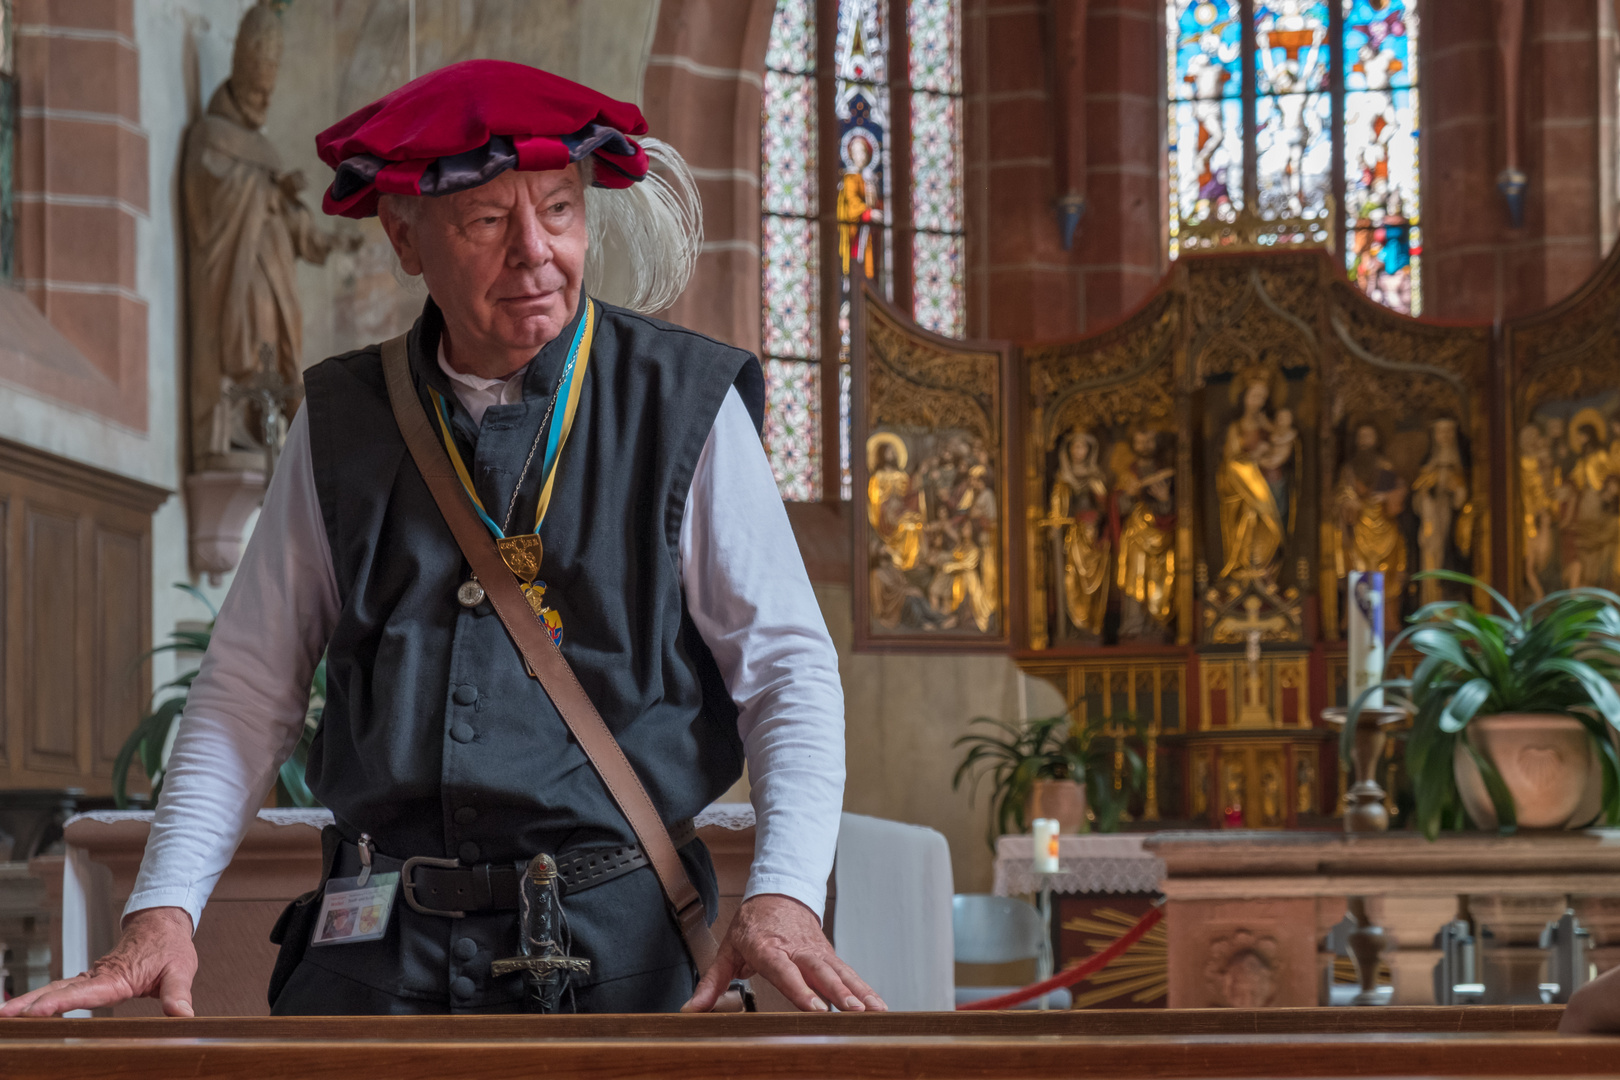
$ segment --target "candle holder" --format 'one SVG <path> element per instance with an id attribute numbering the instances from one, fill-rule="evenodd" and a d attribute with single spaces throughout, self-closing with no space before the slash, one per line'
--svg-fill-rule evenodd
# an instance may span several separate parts
<path id="1" fill-rule="evenodd" d="M 1389 812 L 1386 806 L 1386 793 L 1376 779 L 1377 765 L 1383 753 L 1389 730 L 1406 719 L 1409 713 L 1404 707 L 1369 707 L 1362 708 L 1357 720 L 1352 757 L 1354 782 L 1346 792 L 1344 816 L 1345 831 L 1351 833 L 1370 833 L 1388 831 Z M 1344 707 L 1331 707 L 1322 710 L 1322 718 L 1327 724 L 1343 729 L 1349 710 Z"/>

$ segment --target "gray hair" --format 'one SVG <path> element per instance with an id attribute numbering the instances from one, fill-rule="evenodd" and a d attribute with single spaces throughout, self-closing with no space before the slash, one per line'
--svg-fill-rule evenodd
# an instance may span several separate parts
<path id="1" fill-rule="evenodd" d="M 648 314 L 668 309 L 679 297 L 690 281 L 703 241 L 702 208 L 694 177 L 680 153 L 660 139 L 641 138 L 640 142 L 650 160 L 646 178 L 625 188 L 593 187 L 594 159 L 589 156 L 579 163 L 584 192 L 588 244 L 584 272 L 584 291 L 601 301 Z M 382 195 L 388 210 L 413 225 L 419 220 L 423 196 Z M 396 264 L 395 277 L 408 287 L 419 287 Z"/>

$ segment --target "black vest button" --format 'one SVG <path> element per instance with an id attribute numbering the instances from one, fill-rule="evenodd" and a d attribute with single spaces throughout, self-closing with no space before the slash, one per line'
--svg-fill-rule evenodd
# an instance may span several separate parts
<path id="1" fill-rule="evenodd" d="M 478 816 L 476 809 L 469 807 L 460 807 L 454 813 L 454 820 L 457 825 L 469 825 L 475 822 Z"/>
<path id="2" fill-rule="evenodd" d="M 452 738 L 459 743 L 469 743 L 474 739 L 475 735 L 473 727 L 465 722 L 454 724 L 450 733 Z"/>
<path id="3" fill-rule="evenodd" d="M 452 697 L 456 704 L 466 706 L 474 704 L 478 698 L 478 692 L 475 687 L 468 685 L 459 685 L 454 691 Z"/>
<path id="4" fill-rule="evenodd" d="M 470 865 L 477 863 L 479 859 L 480 850 L 477 844 L 470 842 L 465 842 L 458 848 L 458 854 L 461 862 Z"/>
<path id="5" fill-rule="evenodd" d="M 475 958 L 478 951 L 478 944 L 472 938 L 460 938 L 454 943 L 453 954 L 457 960 L 465 962 Z"/>
<path id="6" fill-rule="evenodd" d="M 451 981 L 451 991 L 457 998 L 469 998 L 476 992 L 477 986 L 471 978 L 464 976 L 460 976 Z"/>

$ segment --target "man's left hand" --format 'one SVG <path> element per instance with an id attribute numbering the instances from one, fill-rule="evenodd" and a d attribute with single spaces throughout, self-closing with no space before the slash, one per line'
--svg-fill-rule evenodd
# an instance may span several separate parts
<path id="1" fill-rule="evenodd" d="M 712 1010 L 733 979 L 762 975 L 801 1011 L 827 1011 L 830 1002 L 842 1011 L 887 1011 L 885 1003 L 834 951 L 813 911 L 801 903 L 783 895 L 761 894 L 744 901 L 719 948 L 718 959 L 698 985 L 683 1012 L 706 1012 Z"/>

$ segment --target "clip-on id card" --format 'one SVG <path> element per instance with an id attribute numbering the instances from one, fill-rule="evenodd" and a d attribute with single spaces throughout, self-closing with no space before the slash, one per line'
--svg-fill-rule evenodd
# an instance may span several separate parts
<path id="1" fill-rule="evenodd" d="M 360 877 L 329 879 L 310 945 L 315 946 L 373 941 L 384 937 L 390 918 L 400 875 L 396 873 L 369 874 L 363 886 Z"/>

